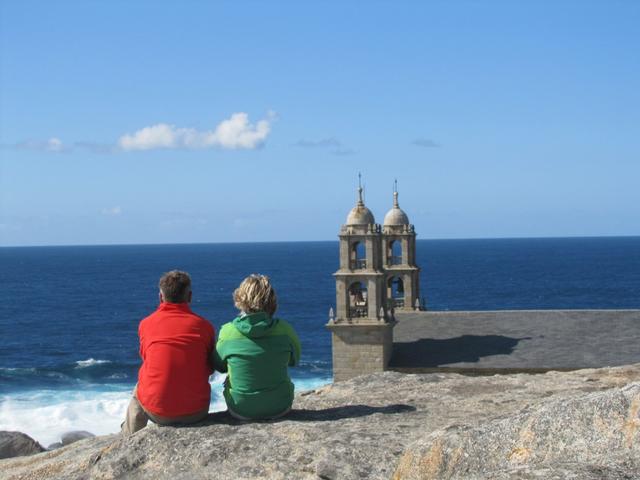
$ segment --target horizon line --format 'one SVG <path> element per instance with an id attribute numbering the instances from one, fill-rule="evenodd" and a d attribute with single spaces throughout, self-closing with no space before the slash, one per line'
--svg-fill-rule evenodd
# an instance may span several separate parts
<path id="1" fill-rule="evenodd" d="M 0 249 L 9 248 L 49 248 L 57 247 L 61 248 L 76 247 L 95 247 L 138 246 L 170 246 L 193 245 L 236 245 L 269 244 L 302 243 L 327 243 L 332 242 L 339 243 L 338 239 L 333 240 L 293 240 L 247 241 L 235 242 L 231 241 L 193 242 L 163 242 L 151 243 L 147 242 L 133 243 L 98 243 L 76 244 L 45 244 L 23 245 L 0 245 Z M 594 235 L 534 236 L 508 236 L 486 237 L 454 237 L 418 238 L 415 240 L 438 241 L 490 240 L 529 240 L 538 239 L 542 240 L 547 239 L 587 239 L 610 238 L 640 238 L 640 234 L 613 234 L 609 235 Z"/>

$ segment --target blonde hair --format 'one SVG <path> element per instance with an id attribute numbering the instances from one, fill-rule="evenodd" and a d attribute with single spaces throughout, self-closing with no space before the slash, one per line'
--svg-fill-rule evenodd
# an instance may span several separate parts
<path id="1" fill-rule="evenodd" d="M 275 312 L 277 308 L 277 299 L 275 291 L 271 285 L 268 276 L 253 274 L 243 280 L 239 287 L 234 292 L 233 297 L 235 306 L 240 310 L 246 313 L 253 313 L 263 311 L 272 316 Z"/>

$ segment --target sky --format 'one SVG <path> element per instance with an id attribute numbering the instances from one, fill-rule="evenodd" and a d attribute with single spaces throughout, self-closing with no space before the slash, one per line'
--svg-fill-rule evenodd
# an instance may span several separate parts
<path id="1" fill-rule="evenodd" d="M 333 240 L 356 200 L 358 173 L 362 173 L 366 203 L 380 223 L 392 203 L 393 181 L 397 178 L 400 203 L 421 238 L 463 238 L 640 235 L 640 2 L 634 1 L 290 1 L 56 1 L 8 0 L 0 2 L 0 242 L 1 246 Z"/>

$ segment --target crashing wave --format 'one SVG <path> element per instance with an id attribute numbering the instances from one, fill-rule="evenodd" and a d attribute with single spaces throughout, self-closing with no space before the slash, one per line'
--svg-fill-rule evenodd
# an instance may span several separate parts
<path id="1" fill-rule="evenodd" d="M 98 359 L 90 358 L 86 360 L 82 360 L 75 362 L 77 366 L 76 368 L 84 368 L 102 364 L 112 363 L 112 362 L 108 360 L 104 360 Z"/>

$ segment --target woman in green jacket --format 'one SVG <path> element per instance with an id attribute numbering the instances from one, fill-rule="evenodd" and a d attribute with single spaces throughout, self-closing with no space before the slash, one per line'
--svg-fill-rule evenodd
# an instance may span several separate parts
<path id="1" fill-rule="evenodd" d="M 300 357 L 300 343 L 295 331 L 287 322 L 273 317 L 277 307 L 276 294 L 267 276 L 253 274 L 246 278 L 234 292 L 234 302 L 241 314 L 221 328 L 216 347 L 215 369 L 221 372 L 227 372 L 224 388 L 224 397 L 231 416 L 244 420 L 269 419 L 277 418 L 289 412 L 293 401 L 294 386 L 288 375 L 288 367 L 298 365 Z"/>

